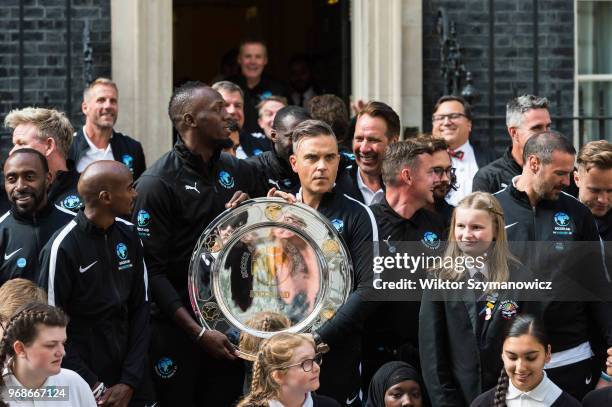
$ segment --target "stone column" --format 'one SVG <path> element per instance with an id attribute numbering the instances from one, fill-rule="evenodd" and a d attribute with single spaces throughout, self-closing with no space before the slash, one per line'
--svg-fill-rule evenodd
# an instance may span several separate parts
<path id="1" fill-rule="evenodd" d="M 112 75 L 119 88 L 119 116 L 116 129 L 138 140 L 142 143 L 149 166 L 172 147 L 172 128 L 167 113 L 167 107 L 172 91 L 172 19 L 173 13 L 172 0 L 111 0 L 112 62 Z"/>
<path id="2" fill-rule="evenodd" d="M 422 127 L 422 0 L 353 0 L 351 5 L 352 33 L 352 99 L 377 100 L 387 103 L 397 111 L 404 127 Z"/>

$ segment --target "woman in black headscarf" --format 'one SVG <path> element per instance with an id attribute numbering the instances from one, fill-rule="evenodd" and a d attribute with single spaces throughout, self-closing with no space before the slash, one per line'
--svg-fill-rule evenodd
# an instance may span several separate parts
<path id="1" fill-rule="evenodd" d="M 421 390 L 421 383 L 419 374 L 417 370 L 409 364 L 401 361 L 393 361 L 385 364 L 379 369 L 373 377 L 369 386 L 368 397 L 365 407 L 402 407 L 406 406 L 417 407 L 423 407 L 423 396 Z"/>

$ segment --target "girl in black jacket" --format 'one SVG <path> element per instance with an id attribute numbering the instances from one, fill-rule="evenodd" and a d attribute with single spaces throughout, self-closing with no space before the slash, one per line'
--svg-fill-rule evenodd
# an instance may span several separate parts
<path id="1" fill-rule="evenodd" d="M 525 279 L 525 272 L 509 251 L 501 205 L 491 194 L 476 191 L 460 201 L 452 216 L 447 248 L 444 255 L 444 264 L 431 272 L 432 281 L 456 284 L 451 288 L 432 288 L 424 291 L 419 318 L 419 349 L 424 383 L 433 406 L 462 407 L 468 405 L 481 393 L 495 384 L 501 368 L 500 354 L 503 334 L 521 307 L 519 290 L 475 287 L 475 283 L 502 283 Z"/>
<path id="2" fill-rule="evenodd" d="M 535 401 L 550 407 L 581 407 L 579 402 L 552 382 L 546 375 L 544 371 L 544 365 L 551 360 L 551 345 L 544 331 L 543 324 L 530 316 L 518 316 L 514 321 L 504 341 L 502 356 L 504 367 L 499 378 L 497 386 L 482 394 L 472 403 L 470 407 L 512 407 Z"/>

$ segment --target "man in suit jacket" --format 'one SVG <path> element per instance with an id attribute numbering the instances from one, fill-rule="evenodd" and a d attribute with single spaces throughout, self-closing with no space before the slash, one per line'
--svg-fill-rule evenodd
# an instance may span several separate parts
<path id="1" fill-rule="evenodd" d="M 443 137 L 449 145 L 449 149 L 452 159 L 453 168 L 455 168 L 457 180 L 457 190 L 451 192 L 447 197 L 447 201 L 454 206 L 465 196 L 472 192 L 472 184 L 473 178 L 477 171 L 496 158 L 494 152 L 490 149 L 481 148 L 478 144 L 471 142 L 469 138 L 472 128 L 472 118 L 470 104 L 462 98 L 457 96 L 447 95 L 441 97 L 434 106 L 432 118 L 432 135 L 439 137 Z"/>

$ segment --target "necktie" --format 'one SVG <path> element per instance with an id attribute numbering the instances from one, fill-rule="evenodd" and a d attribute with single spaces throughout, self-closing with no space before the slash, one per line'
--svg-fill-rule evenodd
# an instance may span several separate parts
<path id="1" fill-rule="evenodd" d="M 458 160 L 462 160 L 464 156 L 464 152 L 460 150 L 455 150 L 449 149 L 449 154 L 453 157 L 457 158 Z"/>

